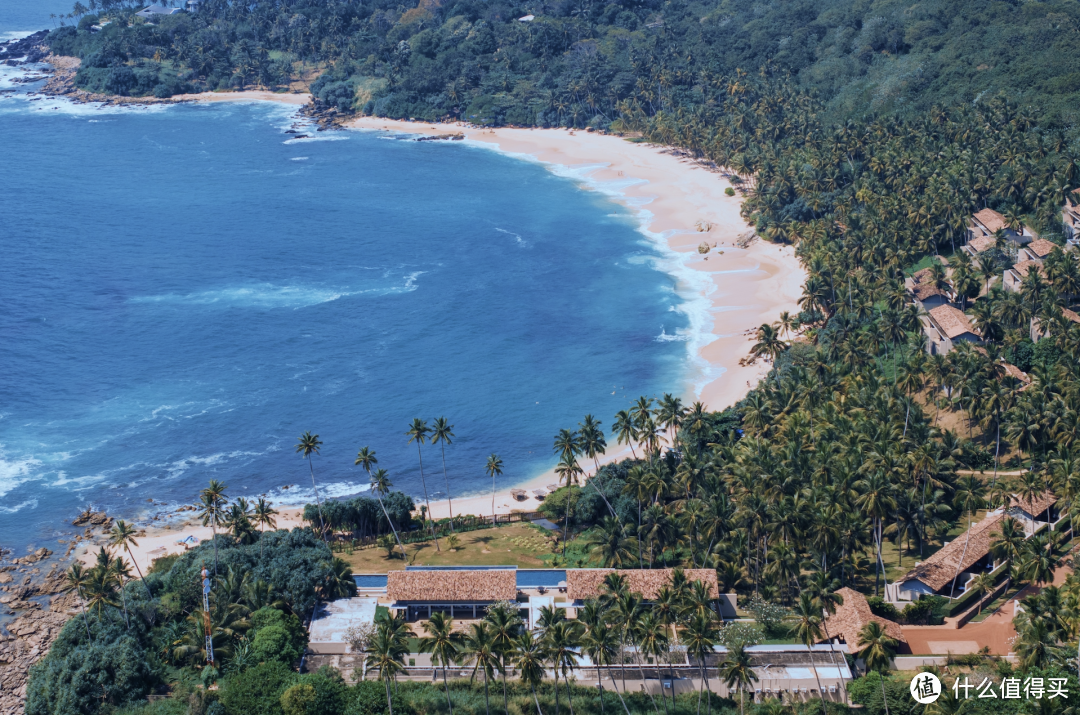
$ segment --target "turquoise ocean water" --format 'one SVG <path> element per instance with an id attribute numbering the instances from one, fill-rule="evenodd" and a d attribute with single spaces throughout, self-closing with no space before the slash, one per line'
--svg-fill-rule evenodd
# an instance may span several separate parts
<path id="1" fill-rule="evenodd" d="M 553 465 L 552 436 L 592 412 L 606 424 L 638 394 L 681 393 L 686 385 L 688 320 L 663 257 L 644 236 L 628 211 L 545 167 L 462 142 L 413 142 L 409 137 L 338 131 L 299 141 L 284 133 L 296 120 L 294 108 L 266 103 L 106 109 L 26 96 L 12 68 L 0 68 L 0 87 L 20 90 L 0 97 L 0 245 L 0 545 L 21 552 L 29 545 L 48 545 L 87 504 L 132 518 L 191 501 L 209 478 L 225 480 L 234 496 L 267 493 L 284 504 L 311 498 L 306 465 L 292 448 L 302 431 L 318 432 L 325 444 L 314 468 L 326 495 L 342 496 L 362 491 L 365 479 L 352 461 L 359 446 L 371 445 L 398 488 L 418 496 L 421 488 L 415 448 L 404 434 L 412 418 L 448 417 L 458 434 L 445 459 L 456 495 L 485 489 L 484 459 L 494 451 L 505 461 L 504 487 Z M 8 0 L 0 9 L 0 33 L 48 28 L 47 15 L 67 6 Z M 445 496 L 438 453 L 428 446 L 424 455 L 431 498 Z"/>

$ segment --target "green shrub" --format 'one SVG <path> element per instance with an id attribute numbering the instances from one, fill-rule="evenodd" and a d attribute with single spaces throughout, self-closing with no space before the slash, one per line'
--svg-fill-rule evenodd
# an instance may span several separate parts
<path id="1" fill-rule="evenodd" d="M 226 678 L 221 691 L 221 701 L 229 715 L 284 715 L 281 704 L 282 693 L 299 678 L 288 666 L 278 660 L 273 660 Z"/>
<path id="2" fill-rule="evenodd" d="M 729 196 L 734 196 L 735 192 L 733 188 L 731 187 L 726 187 L 724 191 L 725 195 Z"/>
<path id="3" fill-rule="evenodd" d="M 271 608 L 263 608 L 252 614 L 251 619 L 254 635 L 252 641 L 252 655 L 255 662 L 277 660 L 290 665 L 300 658 L 303 653 L 307 643 L 305 630 L 297 617 Z"/>
<path id="4" fill-rule="evenodd" d="M 873 596 L 866 599 L 873 614 L 894 621 L 900 621 L 901 615 L 897 608 L 891 604 L 886 602 L 881 596 Z"/>

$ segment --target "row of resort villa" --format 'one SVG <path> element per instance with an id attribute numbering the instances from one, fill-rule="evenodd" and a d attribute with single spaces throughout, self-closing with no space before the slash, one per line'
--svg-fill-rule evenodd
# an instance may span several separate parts
<path id="1" fill-rule="evenodd" d="M 977 267 L 990 253 L 1004 245 L 1005 251 L 1013 260 L 1013 265 L 1002 272 L 1001 285 L 1005 291 L 1020 292 L 1025 278 L 1031 271 L 1037 271 L 1045 277 L 1043 264 L 1058 245 L 1039 237 L 1026 225 L 1017 230 L 1009 226 L 1008 220 L 996 211 L 986 208 L 973 215 L 969 221 L 966 244 L 960 248 Z M 927 352 L 932 355 L 950 353 L 959 342 L 981 343 L 983 338 L 968 316 L 954 304 L 960 301 L 950 288 L 934 282 L 932 269 L 927 268 L 914 273 L 905 283 L 914 304 L 925 311 L 922 320 Z M 1080 247 L 1080 189 L 1070 194 L 1063 209 L 1063 227 L 1066 240 L 1064 250 L 1072 251 Z M 1032 318 L 1029 336 L 1034 343 L 1048 336 L 1048 329 Z M 1064 308 L 1063 316 L 1072 323 L 1080 324 L 1080 314 Z"/>
<path id="2" fill-rule="evenodd" d="M 565 608 L 566 618 L 574 618 L 587 601 L 603 596 L 605 577 L 616 572 L 624 579 L 629 591 L 638 594 L 648 608 L 663 588 L 672 584 L 675 569 L 519 569 L 514 566 L 438 567 L 410 566 L 398 572 L 355 575 L 359 595 L 321 605 L 311 622 L 307 667 L 312 669 L 329 664 L 348 674 L 362 663 L 363 656 L 350 652 L 348 633 L 353 626 L 372 623 L 380 607 L 404 616 L 408 622 L 423 621 L 438 611 L 455 619 L 455 628 L 463 630 L 486 615 L 488 608 L 498 602 L 516 603 L 526 628 L 537 629 L 544 608 Z M 1060 527 L 1056 496 L 1049 491 L 1028 501 L 1013 495 L 1008 507 L 989 512 L 967 532 L 960 534 L 895 582 L 886 584 L 885 599 L 897 607 L 933 594 L 950 600 L 963 611 L 953 624 L 940 628 L 957 628 L 1009 587 L 1008 568 L 992 552 L 1005 518 L 1014 519 L 1028 538 L 1044 529 Z M 858 651 L 859 634 L 866 624 L 876 621 L 898 644 L 898 654 L 913 654 L 905 631 L 912 628 L 873 614 L 865 595 L 846 587 L 838 591 L 844 602 L 824 622 L 823 639 L 811 649 L 799 644 L 761 645 L 747 648 L 759 681 L 755 684 L 754 701 L 775 696 L 790 701 L 818 698 L 818 681 L 824 698 L 839 702 L 853 674 L 844 655 Z M 661 669 L 648 658 L 637 664 L 631 647 L 631 663 L 598 668 L 582 653 L 576 678 L 580 685 L 595 686 L 601 677 L 606 685 L 637 691 L 680 693 L 699 689 L 702 669 L 706 675 L 706 686 L 721 696 L 733 696 L 718 673 L 728 649 L 717 645 L 701 665 L 677 645 Z M 716 615 L 726 623 L 742 620 L 735 593 L 721 593 L 714 569 L 685 569 L 687 582 L 702 581 L 714 601 Z M 419 681 L 441 678 L 443 668 L 433 666 L 428 654 L 412 653 L 403 677 Z M 988 572 L 996 576 L 993 590 L 974 599 L 968 588 L 971 578 Z M 448 677 L 470 677 L 470 669 L 448 667 Z"/>
<path id="3" fill-rule="evenodd" d="M 408 566 L 404 571 L 357 575 L 358 596 L 321 605 L 310 626 L 310 641 L 305 667 L 311 670 L 329 664 L 348 674 L 361 664 L 362 658 L 350 652 L 348 633 L 354 626 L 372 622 L 379 607 L 403 614 L 410 622 L 426 620 L 437 611 L 455 618 L 455 630 L 464 630 L 497 602 L 517 602 L 524 627 L 537 629 L 543 607 L 565 608 L 567 618 L 575 618 L 587 600 L 601 597 L 605 577 L 613 572 L 623 576 L 629 591 L 640 595 L 647 608 L 663 587 L 672 585 L 674 569 L 593 569 L 531 570 L 508 566 L 448 567 Z M 844 655 L 847 646 L 823 643 L 809 649 L 801 645 L 760 645 L 747 648 L 758 680 L 754 685 L 753 700 L 775 697 L 798 701 L 819 698 L 818 681 L 826 700 L 843 701 L 843 684 L 853 677 Z M 717 645 L 701 665 L 682 648 L 674 647 L 669 662 L 658 664 L 648 657 L 638 664 L 632 647 L 628 649 L 632 662 L 598 669 L 583 652 L 576 675 L 578 685 L 595 687 L 602 676 L 604 687 L 667 694 L 697 691 L 701 686 L 701 671 L 707 674 L 707 687 L 720 696 L 735 697 L 717 672 L 728 650 Z M 844 640 L 856 643 L 858 631 L 870 620 L 875 620 L 863 595 L 845 590 L 845 603 L 827 623 Z M 703 581 L 714 600 L 717 615 L 727 623 L 738 619 L 735 594 L 720 594 L 715 570 L 711 569 L 685 569 L 687 582 Z M 411 653 L 403 677 L 412 680 L 441 680 L 443 668 L 433 666 L 429 654 Z M 471 677 L 471 668 L 448 667 L 448 677 Z M 371 671 L 365 677 L 378 677 Z"/>

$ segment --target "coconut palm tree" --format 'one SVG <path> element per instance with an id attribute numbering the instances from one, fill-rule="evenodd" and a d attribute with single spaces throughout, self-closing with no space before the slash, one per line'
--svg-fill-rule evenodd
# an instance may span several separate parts
<path id="1" fill-rule="evenodd" d="M 814 671 L 819 695 L 824 705 L 824 695 L 813 657 L 813 646 L 821 637 L 821 609 L 808 592 L 803 591 L 800 595 L 792 615 L 795 625 L 795 634 L 797 639 L 807 647 L 812 670 Z"/>
<path id="2" fill-rule="evenodd" d="M 835 591 L 841 586 L 838 579 L 832 578 L 826 571 L 817 571 L 808 578 L 808 588 L 814 600 L 815 606 L 822 615 L 821 624 L 825 637 L 830 646 L 831 663 L 836 663 L 836 654 L 835 645 L 827 626 L 827 619 L 836 613 L 838 607 L 844 604 L 843 597 Z M 843 675 L 843 669 L 840 669 L 840 676 L 841 686 L 846 701 L 847 693 Z"/>
<path id="3" fill-rule="evenodd" d="M 495 511 L 495 477 L 503 475 L 503 462 L 496 453 L 492 453 L 487 459 L 485 466 L 485 471 L 492 480 L 492 503 L 493 525 L 497 523 Z"/>
<path id="4" fill-rule="evenodd" d="M 217 558 L 216 527 L 223 521 L 225 504 L 227 500 L 225 493 L 227 486 L 218 480 L 210 480 L 208 487 L 200 491 L 201 508 L 199 512 L 203 526 L 211 525 L 213 533 L 215 576 L 217 575 Z"/>
<path id="5" fill-rule="evenodd" d="M 606 667 L 614 689 L 627 714 L 631 715 L 619 691 L 610 666 L 616 662 L 619 646 L 617 634 L 600 618 L 594 619 L 590 622 L 579 613 L 579 620 L 586 624 L 581 643 L 583 650 L 597 668 L 598 682 L 602 712 L 604 708 L 604 691 L 602 683 L 602 669 Z M 591 602 L 595 608 L 597 602 Z M 591 604 L 587 601 L 586 608 Z"/>
<path id="6" fill-rule="evenodd" d="M 869 621 L 859 632 L 857 645 L 859 649 L 859 655 L 863 660 L 868 671 L 875 671 L 882 675 L 880 680 L 883 700 L 888 714 L 888 705 L 884 687 L 884 679 L 883 675 L 890 667 L 891 661 L 895 654 L 897 641 L 888 636 L 881 624 L 876 621 Z"/>
<path id="7" fill-rule="evenodd" d="M 566 620 L 565 616 L 545 629 L 543 639 L 548 659 L 551 663 L 555 678 L 556 706 L 556 715 L 559 711 L 558 686 L 558 678 L 561 671 L 566 688 L 570 712 L 573 714 L 572 695 L 568 678 L 570 673 L 576 668 L 579 654 L 576 650 L 580 643 L 581 624 L 574 620 Z"/>
<path id="8" fill-rule="evenodd" d="M 260 497 L 256 502 L 253 513 L 253 520 L 260 530 L 260 561 L 263 554 L 263 540 L 262 538 L 263 528 L 276 529 L 276 517 L 279 512 L 273 508 L 271 504 L 264 498 Z"/>
<path id="9" fill-rule="evenodd" d="M 984 497 L 986 488 L 982 481 L 974 475 L 965 475 L 958 480 L 954 494 L 954 503 L 961 513 L 968 515 L 968 528 L 966 532 L 964 549 L 954 571 L 954 575 L 950 591 L 950 598 L 955 595 L 955 584 L 969 544 L 972 523 L 976 512 L 984 506 L 985 501 Z"/>
<path id="10" fill-rule="evenodd" d="M 778 330 L 776 326 L 768 324 L 762 324 L 757 330 L 756 337 L 757 341 L 751 348 L 751 354 L 757 357 L 767 356 L 774 366 L 777 359 L 788 347 L 786 343 L 780 339 Z"/>
<path id="11" fill-rule="evenodd" d="M 742 645 L 738 645 L 729 649 L 728 654 L 718 668 L 719 677 L 723 678 L 729 690 L 733 688 L 740 693 L 740 714 L 745 715 L 745 693 L 758 679 L 751 665 L 751 658 Z"/>
<path id="12" fill-rule="evenodd" d="M 490 609 L 484 618 L 488 622 L 493 642 L 493 646 L 500 659 L 500 666 L 499 670 L 501 675 L 504 701 L 504 712 L 508 712 L 508 702 L 506 685 L 507 671 L 507 659 L 512 654 L 514 646 L 514 640 L 521 631 L 522 621 L 516 613 L 507 609 Z"/>
<path id="13" fill-rule="evenodd" d="M 387 510 L 383 499 L 393 485 L 388 476 L 386 470 L 380 468 L 373 474 L 371 470 L 378 462 L 375 451 L 366 446 L 359 450 L 354 465 L 360 465 L 368 473 L 371 491 L 375 494 L 389 526 L 392 531 L 403 558 L 405 558 L 405 551 Z"/>
<path id="14" fill-rule="evenodd" d="M 395 679 L 398 673 L 405 672 L 404 659 L 409 654 L 409 650 L 403 639 L 395 638 L 391 631 L 377 623 L 376 633 L 369 647 L 366 661 L 366 665 L 369 670 L 376 670 L 385 687 L 389 715 L 393 715 L 390 681 Z"/>
<path id="15" fill-rule="evenodd" d="M 409 444 L 414 442 L 417 444 L 420 472 L 424 494 L 427 515 L 431 515 L 430 503 L 426 486 L 426 481 L 423 469 L 421 447 L 425 442 L 430 432 L 430 430 L 425 421 L 419 418 L 414 418 L 406 435 L 409 436 Z M 434 527 L 434 519 L 431 520 L 430 527 L 431 533 L 436 545 L 437 551 L 441 551 Z"/>
<path id="16" fill-rule="evenodd" d="M 463 664 L 474 664 L 472 675 L 473 681 L 478 670 L 483 671 L 485 694 L 485 707 L 487 715 L 490 715 L 489 688 L 489 678 L 494 676 L 495 671 L 501 671 L 502 667 L 497 651 L 493 634 L 487 622 L 481 621 L 470 625 L 469 631 L 462 641 L 461 654 Z"/>
<path id="17" fill-rule="evenodd" d="M 294 451 L 301 454 L 309 463 L 309 470 L 317 503 L 320 521 L 320 531 L 324 544 L 326 541 L 326 528 L 321 505 L 321 501 L 313 471 L 312 459 L 312 455 L 318 455 L 322 444 L 318 434 L 314 435 L 306 430 L 299 439 Z"/>
<path id="18" fill-rule="evenodd" d="M 454 529 L 451 492 L 447 475 L 445 461 L 445 446 L 452 443 L 453 434 L 453 425 L 449 424 L 445 417 L 439 417 L 434 420 L 431 436 L 431 445 L 440 444 L 444 477 L 447 493 L 451 533 Z"/>
<path id="19" fill-rule="evenodd" d="M 130 550 L 130 546 L 138 546 L 135 536 L 135 529 L 128 524 L 123 520 L 117 520 L 109 536 L 109 542 L 111 546 L 123 548 L 131 560 L 137 571 L 146 591 L 148 599 L 152 599 L 152 595 L 148 586 L 146 583 L 140 568 Z"/>
<path id="20" fill-rule="evenodd" d="M 130 624 L 126 602 L 125 578 L 130 580 L 131 576 L 130 570 L 122 558 L 118 557 L 114 558 L 110 558 L 108 566 L 106 570 L 110 577 L 114 579 L 118 585 L 118 590 L 121 596 L 121 600 L 125 622 L 125 626 L 130 630 Z"/>
<path id="21" fill-rule="evenodd" d="M 633 444 L 637 437 L 637 430 L 634 424 L 634 420 L 626 410 L 616 413 L 613 429 L 618 444 L 626 444 L 630 446 L 635 459 L 637 459 Z"/>
<path id="22" fill-rule="evenodd" d="M 517 637 L 514 644 L 514 663 L 520 677 L 530 688 L 538 715 L 543 715 L 537 697 L 536 688 L 542 683 L 546 666 L 546 654 L 544 646 L 534 636 L 531 630 L 523 630 Z"/>
<path id="23" fill-rule="evenodd" d="M 433 665 L 442 665 L 442 673 L 449 712 L 453 714 L 453 707 L 449 692 L 447 677 L 447 670 L 459 655 L 463 641 L 462 635 L 453 631 L 453 620 L 440 612 L 434 612 L 428 621 L 423 624 L 423 629 L 428 635 L 421 638 L 419 642 L 420 653 L 431 653 Z"/>
<path id="24" fill-rule="evenodd" d="M 708 678 L 705 661 L 706 654 L 713 652 L 718 633 L 712 613 L 697 612 L 686 621 L 681 632 L 681 642 L 686 646 L 688 655 L 693 657 L 697 661 L 701 680 L 699 692 L 697 711 L 700 715 L 700 705 L 703 688 L 708 687 Z M 707 711 L 711 713 L 711 687 L 709 687 L 710 696 L 707 706 Z"/>
<path id="25" fill-rule="evenodd" d="M 69 568 L 65 574 L 65 583 L 62 590 L 65 592 L 74 592 L 79 599 L 85 628 L 88 640 L 91 638 L 86 613 L 86 600 L 84 594 L 85 590 L 91 582 L 91 575 L 85 570 L 80 562 L 76 561 Z"/>

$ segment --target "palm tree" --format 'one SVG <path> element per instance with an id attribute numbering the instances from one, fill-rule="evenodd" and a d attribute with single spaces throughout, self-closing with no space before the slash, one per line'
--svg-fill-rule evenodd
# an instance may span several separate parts
<path id="1" fill-rule="evenodd" d="M 448 687 L 447 676 L 447 670 L 454 661 L 460 651 L 463 640 L 462 634 L 453 632 L 453 620 L 440 612 L 434 612 L 428 621 L 423 624 L 423 629 L 428 635 L 421 638 L 419 644 L 421 653 L 431 653 L 433 665 L 441 665 L 445 691 L 449 710 L 452 715 L 453 709 Z"/>
<path id="2" fill-rule="evenodd" d="M 745 691 L 751 687 L 753 683 L 759 680 L 752 668 L 750 655 L 746 652 L 743 645 L 737 645 L 730 649 L 725 659 L 719 666 L 719 676 L 723 678 L 729 690 L 735 688 L 740 694 L 740 714 L 745 715 Z"/>
<path id="3" fill-rule="evenodd" d="M 994 587 L 995 581 L 994 577 L 989 573 L 982 573 L 972 577 L 967 584 L 966 589 L 975 593 L 979 601 L 978 614 L 980 614 L 984 606 L 983 596 L 992 591 Z"/>
<path id="4" fill-rule="evenodd" d="M 984 506 L 985 484 L 974 475 L 966 475 L 958 480 L 954 496 L 954 504 L 958 507 L 962 514 L 967 514 L 969 518 L 965 541 L 965 545 L 955 570 L 950 592 L 950 598 L 955 595 L 955 584 L 969 544 L 972 523 L 975 513 Z"/>
<path id="5" fill-rule="evenodd" d="M 576 668 L 578 654 L 575 649 L 579 646 L 581 624 L 574 620 L 567 620 L 563 617 L 544 630 L 543 640 L 548 659 L 550 660 L 555 677 L 556 707 L 556 715 L 559 711 L 558 686 L 559 673 L 562 673 L 567 692 L 570 711 L 573 713 L 572 697 L 568 679 L 569 673 Z"/>
<path id="6" fill-rule="evenodd" d="M 822 615 L 821 625 L 826 639 L 830 646 L 831 662 L 836 663 L 836 654 L 835 645 L 827 627 L 828 617 L 834 615 L 838 607 L 844 604 L 843 597 L 835 591 L 840 585 L 839 580 L 832 578 L 826 571 L 818 571 L 808 579 L 811 592 L 817 609 Z M 846 703 L 847 696 L 846 687 L 841 668 L 840 673 L 840 679 Z"/>
<path id="7" fill-rule="evenodd" d="M 451 441 L 454 436 L 453 430 L 453 426 L 448 423 L 445 417 L 440 417 L 435 419 L 432 431 L 431 444 L 439 443 L 441 447 L 442 463 L 444 474 L 444 480 L 447 491 L 451 533 L 454 529 L 451 493 L 445 463 L 445 446 L 452 443 Z"/>
<path id="8" fill-rule="evenodd" d="M 577 485 L 579 481 L 578 477 L 582 474 L 582 470 L 574 458 L 565 453 L 561 460 L 554 470 L 559 477 L 559 482 L 567 487 L 566 498 L 566 511 L 564 519 L 564 530 L 562 548 L 564 558 L 569 522 L 569 515 L 572 498 L 572 487 Z"/>
<path id="9" fill-rule="evenodd" d="M 125 626 L 130 630 L 130 624 L 126 602 L 125 578 L 130 580 L 130 570 L 122 558 L 117 557 L 109 559 L 109 564 L 106 570 L 110 577 L 116 580 L 121 597 L 125 622 Z"/>
<path id="10" fill-rule="evenodd" d="M 503 475 L 503 462 L 496 453 L 492 453 L 487 459 L 485 466 L 485 471 L 492 479 L 492 497 L 493 525 L 497 523 L 495 511 L 495 477 Z"/>
<path id="11" fill-rule="evenodd" d="M 379 628 L 376 632 L 368 651 L 366 663 L 368 670 L 378 671 L 380 680 L 387 689 L 387 709 L 390 715 L 394 715 L 394 706 L 390 696 L 390 680 L 396 678 L 397 674 L 405 672 L 405 658 L 408 654 L 408 647 L 400 639 L 394 638 L 387 629 Z"/>
<path id="12" fill-rule="evenodd" d="M 426 482 L 423 471 L 421 447 L 425 442 L 430 431 L 425 421 L 419 418 L 414 418 L 409 429 L 405 434 L 410 437 L 409 443 L 417 442 L 418 456 L 420 468 L 420 472 L 424 494 L 427 514 L 431 515 L 430 504 L 426 487 Z M 430 526 L 431 533 L 436 545 L 437 551 L 440 551 L 439 543 L 434 528 L 434 520 L 432 519 Z"/>
<path id="13" fill-rule="evenodd" d="M 86 600 L 84 596 L 84 591 L 90 583 L 91 579 L 90 574 L 84 569 L 82 564 L 76 561 L 69 568 L 65 574 L 65 584 L 63 588 L 63 592 L 74 592 L 81 602 L 80 604 L 88 641 L 91 637 L 86 614 Z"/>
<path id="14" fill-rule="evenodd" d="M 103 548 L 99 554 L 98 564 L 88 572 L 89 579 L 84 586 L 84 592 L 90 610 L 94 610 L 100 623 L 107 606 L 115 607 L 118 605 L 113 598 L 116 590 L 115 581 L 108 568 L 110 559 Z"/>
<path id="15" fill-rule="evenodd" d="M 697 660 L 701 679 L 697 710 L 700 715 L 700 705 L 702 693 L 708 682 L 708 677 L 705 664 L 705 657 L 707 653 L 712 653 L 718 633 L 711 611 L 707 613 L 701 612 L 695 613 L 686 623 L 682 631 L 681 640 L 687 648 L 687 652 Z M 711 712 L 711 686 L 707 711 Z"/>
<path id="16" fill-rule="evenodd" d="M 313 467 L 311 458 L 312 454 L 318 455 L 322 444 L 319 435 L 314 435 L 306 430 L 301 436 L 295 448 L 295 452 L 299 453 L 309 462 L 309 470 L 311 477 L 316 498 L 320 521 L 320 531 L 324 544 L 326 541 L 326 529 L 321 506 L 321 501 L 313 471 Z"/>
<path id="17" fill-rule="evenodd" d="M 208 487 L 199 492 L 202 506 L 199 512 L 203 526 L 211 525 L 213 533 L 215 576 L 217 575 L 216 527 L 221 523 L 224 513 L 224 505 L 227 499 L 225 495 L 226 485 L 218 480 L 210 480 Z"/>
<path id="18" fill-rule="evenodd" d="M 613 428 L 618 444 L 626 444 L 630 446 L 635 459 L 637 459 L 633 444 L 637 437 L 637 431 L 633 419 L 628 412 L 624 410 L 617 413 L 614 420 Z"/>
<path id="19" fill-rule="evenodd" d="M 878 621 L 870 621 L 859 631 L 858 638 L 859 656 L 863 659 L 868 671 L 879 672 L 883 701 L 888 714 L 888 705 L 884 687 L 884 679 L 883 675 L 889 668 L 897 645 L 897 641 L 888 636 Z"/>
<path id="20" fill-rule="evenodd" d="M 807 647 L 810 661 L 817 683 L 819 695 L 824 705 L 824 695 L 813 657 L 813 646 L 821 637 L 821 610 L 808 592 L 803 591 L 793 612 L 793 617 L 795 624 L 796 638 Z"/>
<path id="21" fill-rule="evenodd" d="M 279 514 L 265 498 L 260 497 L 256 503 L 253 513 L 253 521 L 259 527 L 260 533 L 260 561 L 263 554 L 263 545 L 262 532 L 264 527 L 272 529 L 276 529 L 276 521 L 275 517 Z"/>
<path id="22" fill-rule="evenodd" d="M 402 554 L 402 558 L 405 558 L 405 551 L 384 503 L 383 498 L 393 485 L 389 479 L 386 470 L 379 468 L 373 475 L 371 468 L 378 463 L 375 452 L 366 446 L 359 450 L 354 465 L 360 465 L 368 473 L 371 491 L 375 493 L 388 524 L 393 532 L 395 540 Z"/>
<path id="23" fill-rule="evenodd" d="M 507 669 L 507 657 L 512 653 L 514 646 L 514 641 L 521 629 L 522 621 L 516 613 L 505 609 L 489 610 L 485 618 L 489 625 L 495 651 L 500 657 L 500 670 L 502 682 L 504 701 L 504 711 L 508 713 L 508 702 L 506 686 Z"/>
<path id="24" fill-rule="evenodd" d="M 777 358 L 788 348 L 787 344 L 780 339 L 776 326 L 768 324 L 763 324 L 757 330 L 757 341 L 751 348 L 751 354 L 756 357 L 767 356 L 771 362 L 775 367 Z"/>
<path id="25" fill-rule="evenodd" d="M 484 677 L 486 715 L 490 715 L 489 690 L 489 677 L 493 676 L 495 671 L 501 671 L 502 667 L 497 652 L 494 636 L 486 621 L 470 624 L 469 632 L 465 637 L 462 644 L 463 664 L 475 663 L 472 675 L 474 680 L 477 670 L 482 670 Z"/>
<path id="26" fill-rule="evenodd" d="M 514 645 L 514 661 L 521 680 L 528 684 L 532 693 L 538 715 L 543 715 L 536 694 L 536 687 L 542 683 L 546 664 L 546 655 L 544 647 L 534 636 L 531 630 L 523 630 L 516 639 Z"/>
<path id="27" fill-rule="evenodd" d="M 130 546 L 139 546 L 135 539 L 135 530 L 123 520 L 117 520 L 110 534 L 109 543 L 113 546 L 118 546 L 123 548 L 134 565 L 137 571 L 146 591 L 148 599 L 152 599 L 152 595 L 148 586 L 135 559 L 130 550 Z"/>
<path id="28" fill-rule="evenodd" d="M 614 689 L 628 715 L 629 711 L 619 691 L 610 667 L 616 660 L 619 644 L 615 631 L 600 619 L 590 623 L 586 622 L 585 631 L 581 642 L 583 650 L 597 668 L 598 682 L 602 712 L 604 708 L 604 692 L 602 682 L 602 668 L 606 667 Z M 579 613 L 579 620 L 584 621 Z"/>

